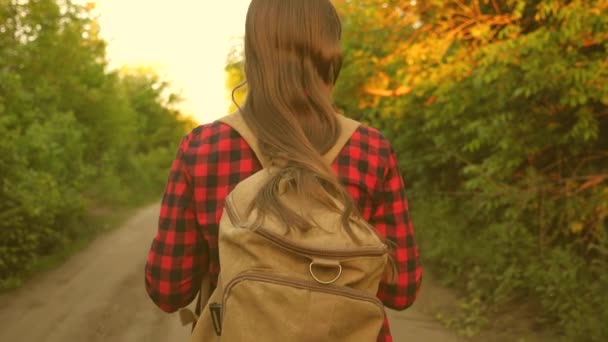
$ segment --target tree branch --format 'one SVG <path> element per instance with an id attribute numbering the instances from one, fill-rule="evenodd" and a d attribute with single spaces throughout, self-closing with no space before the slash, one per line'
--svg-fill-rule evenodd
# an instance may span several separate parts
<path id="1" fill-rule="evenodd" d="M 363 88 L 364 93 L 371 95 L 383 97 L 393 97 L 406 95 L 411 93 L 412 92 L 412 88 L 408 86 L 401 86 L 396 89 L 392 90 L 385 89 L 381 89 L 366 87 Z"/>
<path id="2" fill-rule="evenodd" d="M 500 15 L 501 13 L 500 7 L 499 6 L 497 2 L 495 1 L 497 0 L 492 0 L 492 3 L 496 14 Z"/>

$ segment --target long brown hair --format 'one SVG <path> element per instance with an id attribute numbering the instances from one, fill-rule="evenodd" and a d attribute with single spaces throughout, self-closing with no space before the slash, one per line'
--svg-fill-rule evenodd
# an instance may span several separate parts
<path id="1" fill-rule="evenodd" d="M 331 97 L 331 90 L 337 79 L 342 65 L 341 34 L 341 22 L 336 10 L 329 0 L 252 0 L 247 13 L 245 36 L 245 60 L 244 64 L 247 88 L 247 97 L 241 111 L 246 122 L 259 140 L 261 152 L 266 158 L 281 167 L 261 190 L 249 208 L 249 214 L 256 208 L 259 218 L 270 213 L 277 217 L 289 228 L 308 229 L 312 227 L 312 220 L 282 204 L 278 197 L 280 185 L 284 184 L 305 198 L 310 199 L 342 214 L 342 222 L 348 229 L 350 216 L 357 213 L 353 201 L 334 173 L 331 167 L 324 162 L 322 155 L 331 149 L 340 135 L 340 128 Z"/>

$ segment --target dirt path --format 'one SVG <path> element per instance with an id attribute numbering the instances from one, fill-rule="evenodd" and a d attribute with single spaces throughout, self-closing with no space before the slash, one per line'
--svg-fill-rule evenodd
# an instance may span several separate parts
<path id="1" fill-rule="evenodd" d="M 156 308 L 148 298 L 144 288 L 143 272 L 146 255 L 155 230 L 159 206 L 153 206 L 141 210 L 120 228 L 96 240 L 89 248 L 73 257 L 57 269 L 34 279 L 18 291 L 0 297 L 0 342 L 32 342 L 101 341 L 124 342 L 143 341 L 148 342 L 187 341 L 188 329 L 181 327 L 176 315 L 167 315 Z M 415 304 L 411 309 L 399 314 L 390 313 L 395 341 L 455 342 L 460 340 L 422 312 Z M 430 299 L 423 291 L 422 306 Z"/>

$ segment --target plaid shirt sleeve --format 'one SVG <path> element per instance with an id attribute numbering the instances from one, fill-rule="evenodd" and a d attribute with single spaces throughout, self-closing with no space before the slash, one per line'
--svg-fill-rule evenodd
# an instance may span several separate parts
<path id="1" fill-rule="evenodd" d="M 163 198 L 159 217 L 157 234 L 152 243 L 145 270 L 146 288 L 151 299 L 163 310 L 167 312 L 172 312 L 189 304 L 197 294 L 202 280 L 202 274 L 207 271 L 208 263 L 205 259 L 207 248 L 207 244 L 200 233 L 196 218 L 192 179 L 186 167 L 184 155 L 191 136 L 189 135 L 182 140 L 175 159 L 172 165 L 170 174 Z"/>
<path id="2" fill-rule="evenodd" d="M 419 253 L 415 240 L 413 226 L 409 216 L 408 202 L 406 198 L 404 183 L 400 173 L 395 155 L 388 141 L 383 139 L 381 150 L 386 157 L 386 166 L 373 201 L 372 215 L 370 221 L 376 228 L 381 236 L 384 236 L 392 247 L 392 257 L 397 269 L 397 274 L 393 282 L 383 281 L 379 286 L 378 297 L 387 307 L 397 310 L 403 310 L 412 305 L 418 294 L 421 283 L 422 273 L 419 261 Z"/>

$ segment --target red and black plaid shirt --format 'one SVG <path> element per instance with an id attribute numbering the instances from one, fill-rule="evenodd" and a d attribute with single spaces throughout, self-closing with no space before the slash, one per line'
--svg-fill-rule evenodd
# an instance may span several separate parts
<path id="1" fill-rule="evenodd" d="M 241 136 L 229 126 L 219 121 L 197 127 L 182 140 L 175 160 L 173 164 L 162 202 L 157 235 L 152 243 L 145 271 L 146 287 L 151 299 L 164 311 L 173 312 L 191 303 L 199 290 L 203 274 L 210 273 L 214 286 L 219 272 L 218 251 L 218 227 L 226 196 L 240 182 L 261 169 L 261 165 L 252 150 Z M 398 265 L 399 274 L 397 284 L 381 284 L 377 296 L 388 307 L 399 310 L 409 307 L 417 296 L 421 280 L 421 270 L 403 182 L 398 169 L 396 159 L 389 142 L 375 129 L 361 125 L 354 134 L 334 162 L 333 167 L 354 199 L 364 218 L 374 225 L 380 234 L 395 245 L 394 257 Z M 377 341 L 392 341 L 387 320 Z"/>

